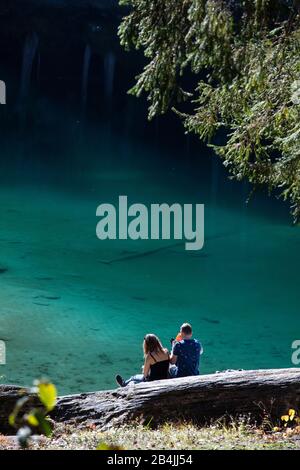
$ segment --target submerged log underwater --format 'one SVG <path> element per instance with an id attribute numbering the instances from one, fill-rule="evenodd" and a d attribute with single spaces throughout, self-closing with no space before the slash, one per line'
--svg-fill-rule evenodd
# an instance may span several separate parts
<path id="1" fill-rule="evenodd" d="M 144 383 L 110 391 L 83 393 L 58 398 L 57 406 L 51 414 L 52 419 L 57 422 L 80 425 L 94 424 L 104 429 L 137 420 L 147 424 L 150 420 L 153 425 L 165 422 L 183 420 L 204 423 L 223 417 L 250 416 L 251 420 L 259 422 L 267 415 L 277 419 L 290 408 L 300 409 L 300 368 L 278 369 L 222 372 L 222 373 Z M 18 396 L 19 391 L 18 387 L 6 386 L 0 386 L 0 432 L 9 432 L 8 417 Z"/>

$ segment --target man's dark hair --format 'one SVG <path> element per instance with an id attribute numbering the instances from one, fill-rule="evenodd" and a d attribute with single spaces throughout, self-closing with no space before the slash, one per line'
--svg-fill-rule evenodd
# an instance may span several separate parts
<path id="1" fill-rule="evenodd" d="M 187 335 L 192 335 L 192 328 L 190 324 L 188 323 L 184 323 L 181 327 L 180 331 L 184 334 Z"/>

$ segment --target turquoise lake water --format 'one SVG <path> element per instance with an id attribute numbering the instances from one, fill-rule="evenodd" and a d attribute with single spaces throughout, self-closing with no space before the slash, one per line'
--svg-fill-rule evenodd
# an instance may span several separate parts
<path id="1" fill-rule="evenodd" d="M 176 134 L 183 133 L 181 126 L 161 120 L 148 131 L 144 107 L 135 115 L 131 109 L 141 106 L 131 97 L 130 105 L 117 116 L 119 124 L 111 127 L 108 120 L 80 119 L 68 105 L 59 105 L 43 95 L 35 103 L 35 124 L 24 129 L 11 126 L 8 133 L 1 129 L 0 188 L 0 266 L 1 270 L 0 339 L 6 340 L 7 364 L 0 367 L 1 382 L 30 385 L 35 378 L 46 376 L 56 383 L 60 394 L 113 388 L 116 372 L 126 376 L 139 372 L 142 361 L 142 340 L 146 333 L 155 332 L 167 347 L 183 321 L 191 322 L 196 336 L 204 344 L 201 372 L 208 373 L 231 368 L 258 368 L 291 367 L 291 343 L 300 336 L 299 301 L 300 228 L 292 226 L 287 206 L 261 192 L 245 205 L 250 188 L 227 179 L 221 164 L 194 140 L 182 139 L 178 145 L 174 141 Z M 130 203 L 205 203 L 205 246 L 200 252 L 189 252 L 169 241 L 99 241 L 96 237 L 96 208 L 102 202 L 117 203 L 118 195 L 127 195 Z M 135 130 L 142 119 L 148 137 Z M 105 261 L 138 254 L 142 255 L 106 264 Z M 165 246 L 164 250 L 143 256 L 146 252 Z"/>
<path id="2" fill-rule="evenodd" d="M 16 172 L 17 164 L 10 164 L 11 173 L 6 175 L 2 167 L 0 195 L 1 205 L 0 233 L 1 265 L 8 270 L 1 275 L 1 303 L 0 336 L 7 341 L 7 365 L 0 368 L 6 383 L 28 384 L 33 378 L 46 375 L 57 384 L 60 393 L 65 393 L 110 388 L 114 386 L 114 374 L 120 372 L 126 377 L 139 370 L 142 360 L 141 344 L 145 332 L 157 333 L 167 346 L 183 321 L 192 322 L 196 336 L 203 342 L 202 373 L 231 368 L 291 367 L 291 344 L 300 330 L 299 295 L 300 229 L 290 226 L 289 218 L 279 203 L 268 201 L 267 197 L 259 196 L 253 206 L 245 206 L 243 191 L 236 183 L 223 180 L 221 168 L 218 176 L 224 182 L 212 192 L 213 183 L 201 174 L 201 169 L 181 163 L 171 168 L 172 158 L 163 152 L 151 159 L 151 153 L 158 149 L 142 148 L 130 141 L 134 153 L 127 152 L 128 162 L 121 161 L 118 146 L 111 145 L 109 159 L 121 164 L 107 165 L 102 171 L 98 164 L 89 166 L 87 151 L 78 172 L 55 172 L 43 179 Z M 97 205 L 102 202 L 116 202 L 119 194 L 126 194 L 131 202 L 192 202 L 205 203 L 205 248 L 198 252 L 189 252 L 178 246 L 147 256 L 106 264 L 101 261 L 150 250 L 169 242 L 149 241 L 99 241 L 95 234 Z"/>

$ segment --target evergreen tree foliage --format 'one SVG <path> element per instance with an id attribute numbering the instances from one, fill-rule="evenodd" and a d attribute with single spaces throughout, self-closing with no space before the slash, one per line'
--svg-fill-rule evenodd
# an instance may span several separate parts
<path id="1" fill-rule="evenodd" d="M 147 61 L 130 92 L 138 97 L 145 92 L 149 102 L 149 118 L 165 113 L 170 108 L 174 109 L 182 119 L 187 132 L 193 132 L 213 146 L 232 176 L 238 180 L 245 178 L 255 187 L 263 185 L 290 201 L 291 211 L 295 221 L 300 217 L 300 16 L 300 0 L 151 0 L 121 0 L 121 4 L 129 6 L 129 14 L 123 18 L 119 31 L 121 44 L 128 50 L 133 48 L 142 50 Z M 183 75 L 191 72 L 196 75 L 198 84 L 193 90 L 183 88 Z M 223 145 L 214 146 L 214 138 L 219 131 L 227 136 Z M 188 99 L 192 105 L 192 111 L 187 112 L 184 103 Z"/>

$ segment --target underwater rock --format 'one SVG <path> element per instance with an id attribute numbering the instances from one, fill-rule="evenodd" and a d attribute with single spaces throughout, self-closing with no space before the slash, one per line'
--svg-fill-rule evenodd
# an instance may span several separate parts
<path id="1" fill-rule="evenodd" d="M 99 355 L 98 353 L 98 357 L 99 359 L 101 364 L 108 364 L 112 365 L 113 363 L 109 356 L 108 355 L 104 353 L 100 353 Z"/>
<path id="2" fill-rule="evenodd" d="M 0 274 L 3 274 L 7 272 L 8 270 L 8 268 L 1 266 L 0 267 Z"/>
<path id="3" fill-rule="evenodd" d="M 58 300 L 62 298 L 59 296 L 51 296 L 43 295 L 39 295 L 34 297 L 36 299 L 56 300 Z"/>
<path id="4" fill-rule="evenodd" d="M 175 247 L 184 245 L 185 242 L 180 242 L 178 243 L 174 243 L 170 245 L 167 245 L 163 246 L 153 249 L 145 251 L 137 252 L 133 252 L 130 254 L 106 260 L 102 259 L 99 260 L 100 263 L 109 265 L 114 263 L 126 261 L 130 260 L 144 257 L 159 253 L 163 251 L 168 250 Z"/>
<path id="5" fill-rule="evenodd" d="M 215 324 L 220 324 L 220 322 L 221 321 L 212 319 L 205 317 L 203 317 L 200 319 L 208 323 Z"/>
<path id="6" fill-rule="evenodd" d="M 206 253 L 191 253 L 190 256 L 194 258 L 208 258 L 212 255 L 210 255 Z"/>

